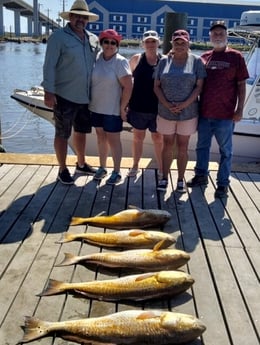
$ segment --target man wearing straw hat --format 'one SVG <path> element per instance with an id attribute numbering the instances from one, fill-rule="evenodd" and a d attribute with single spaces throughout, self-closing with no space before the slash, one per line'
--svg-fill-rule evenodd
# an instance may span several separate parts
<path id="1" fill-rule="evenodd" d="M 66 161 L 68 145 L 68 140 L 71 134 L 73 127 L 73 144 L 77 157 L 76 172 L 83 173 L 89 175 L 94 175 L 96 170 L 85 162 L 86 142 L 86 133 L 91 133 L 91 120 L 88 108 L 91 76 L 93 66 L 99 47 L 99 42 L 97 36 L 86 30 L 86 26 L 89 22 L 98 20 L 99 16 L 89 11 L 87 3 L 83 0 L 76 0 L 69 11 L 60 13 L 61 18 L 69 21 L 64 28 L 56 31 L 49 37 L 46 52 L 43 70 L 43 80 L 42 85 L 45 92 L 44 100 L 46 106 L 54 109 L 55 131 L 54 146 L 59 166 L 59 171 L 57 179 L 64 184 L 73 184 L 74 181 L 66 165 Z"/>

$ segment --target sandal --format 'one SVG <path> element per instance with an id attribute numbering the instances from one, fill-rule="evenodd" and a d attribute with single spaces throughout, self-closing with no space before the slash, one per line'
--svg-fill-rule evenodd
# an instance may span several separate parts
<path id="1" fill-rule="evenodd" d="M 107 185 L 114 185 L 120 181 L 122 177 L 121 176 L 118 172 L 114 171 L 113 171 L 110 177 L 106 182 Z"/>
<path id="2" fill-rule="evenodd" d="M 129 169 L 129 170 L 127 174 L 128 177 L 136 177 L 136 176 L 139 171 L 139 169 L 137 168 L 133 168 Z"/>

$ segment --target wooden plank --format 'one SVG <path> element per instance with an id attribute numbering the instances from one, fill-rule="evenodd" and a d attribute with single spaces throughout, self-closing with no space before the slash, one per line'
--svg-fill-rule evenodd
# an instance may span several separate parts
<path id="1" fill-rule="evenodd" d="M 16 344 L 21 338 L 23 333 L 19 326 L 23 324 L 23 315 L 35 315 L 45 320 L 55 321 L 105 315 L 120 310 L 157 308 L 195 314 L 205 322 L 207 329 L 202 338 L 192 342 L 192 345 L 216 345 L 216 338 L 220 344 L 231 345 L 254 345 L 259 342 L 259 287 L 260 261 L 259 238 L 253 241 L 258 225 L 260 174 L 252 173 L 238 173 L 232 176 L 230 197 L 225 201 L 214 198 L 216 172 L 212 171 L 208 188 L 194 188 L 182 195 L 175 192 L 177 173 L 175 168 L 171 171 L 169 188 L 166 193 L 156 192 L 156 171 L 144 166 L 136 179 L 126 178 L 128 168 L 122 168 L 123 179 L 119 185 L 113 187 L 105 185 L 105 179 L 99 185 L 90 177 L 76 174 L 75 186 L 65 186 L 56 182 L 58 166 L 44 165 L 22 165 L 4 164 L 0 169 L 0 180 L 5 182 L 5 186 L 0 185 L 5 202 L 1 219 L 9 236 L 9 240 L 1 243 L 0 250 L 2 269 L 0 303 L 1 314 L 0 325 L 0 344 Z M 71 216 L 92 216 L 102 211 L 111 214 L 127 207 L 131 203 L 143 208 L 161 208 L 169 211 L 173 216 L 162 230 L 177 237 L 176 247 L 188 251 L 192 259 L 182 269 L 190 273 L 195 279 L 195 285 L 185 293 L 170 299 L 153 300 L 140 303 L 119 301 L 115 303 L 81 298 L 77 299 L 70 295 L 63 295 L 39 298 L 36 294 L 42 291 L 49 278 L 65 281 L 86 281 L 96 279 L 102 280 L 133 273 L 127 270 L 116 270 L 99 267 L 86 267 L 81 266 L 55 267 L 63 258 L 64 251 L 82 255 L 106 249 L 79 242 L 74 242 L 61 245 L 55 243 L 65 231 L 78 232 L 115 231 L 86 225 L 73 227 L 69 225 Z M 45 338 L 40 341 L 42 345 L 64 345 L 64 339 Z M 193 172 L 186 170 L 186 179 L 192 178 Z M 5 216 L 9 212 L 12 222 Z M 74 167 L 70 166 L 70 171 L 74 174 Z M 30 344 L 37 345 L 38 340 Z M 70 345 L 75 343 L 66 341 Z"/>
<path id="2" fill-rule="evenodd" d="M 51 169 L 48 166 L 47 171 L 44 167 L 41 171 L 41 174 L 35 174 L 28 185 L 28 174 L 20 174 L 19 179 L 20 188 L 17 187 L 19 194 L 15 194 L 16 198 L 6 210 L 1 219 L 1 231 L 3 236 L 1 242 L 6 245 L 1 247 L 2 257 L 0 265 L 1 272 L 3 272 L 16 253 L 20 246 L 22 241 L 29 236 L 32 230 L 31 225 L 35 220 L 38 215 L 39 209 L 46 201 L 47 194 L 52 192 L 52 188 L 48 183 L 45 185 L 43 180 Z M 35 187 L 36 191 L 41 185 L 42 187 L 35 195 Z M 36 172 L 33 169 L 31 173 Z M 40 172 L 37 168 L 36 171 Z M 43 189 L 44 193 L 42 194 Z"/>
<path id="3" fill-rule="evenodd" d="M 223 320 L 222 310 L 217 293 L 215 289 L 215 283 L 212 277 L 211 265 L 205 247 L 207 245 L 212 246 L 222 245 L 218 243 L 219 237 L 210 227 L 212 220 L 210 212 L 204 212 L 205 209 L 204 198 L 201 188 L 191 190 L 190 199 L 187 194 L 185 202 L 182 195 L 181 197 L 183 202 L 180 205 L 179 218 L 181 226 L 184 248 L 190 253 L 191 259 L 188 265 L 190 274 L 194 277 L 195 282 L 192 288 L 194 301 L 194 308 L 199 317 L 205 322 L 207 329 L 203 335 L 203 340 L 206 345 L 214 345 L 217 338 L 219 344 L 230 344 L 228 331 L 226 328 L 225 320 Z M 191 178 L 190 174 L 186 172 L 187 178 Z M 203 223 L 199 220 L 203 218 Z M 197 206 L 201 204 L 201 208 Z"/>
<path id="4" fill-rule="evenodd" d="M 222 247 L 211 246 L 206 248 L 214 278 L 213 278 L 216 284 L 216 290 L 218 293 L 222 309 L 223 309 L 223 317 L 227 325 L 232 340 L 232 344 L 237 345 L 242 345 L 246 344 L 250 345 L 254 345 L 259 342 L 246 307 L 242 298 L 241 297 L 241 293 L 236 280 L 231 269 L 229 259 Z M 237 253 L 244 250 L 241 248 L 237 248 Z M 238 257 L 238 262 L 240 262 Z"/>
<path id="5" fill-rule="evenodd" d="M 260 318 L 260 290 L 259 277 L 257 277 L 250 263 L 247 252 L 236 248 L 227 248 L 227 252 L 233 269 L 236 277 L 238 286 L 240 290 L 247 309 L 247 312 L 251 320 L 252 325 L 256 332 L 259 339 L 260 333 L 260 325 L 258 321 Z M 260 246 L 258 246 L 258 249 L 253 248 L 254 251 L 260 253 Z"/>

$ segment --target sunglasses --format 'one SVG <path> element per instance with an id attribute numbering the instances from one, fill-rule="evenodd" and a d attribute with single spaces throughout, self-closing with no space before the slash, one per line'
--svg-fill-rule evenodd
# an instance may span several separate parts
<path id="1" fill-rule="evenodd" d="M 183 31 L 179 31 L 178 33 L 174 33 L 173 35 L 174 37 L 181 36 L 186 36 L 187 38 L 187 33 Z"/>
<path id="2" fill-rule="evenodd" d="M 108 44 L 113 46 L 117 45 L 117 42 L 116 41 L 102 40 L 104 41 L 101 43 Z"/>
<path id="3" fill-rule="evenodd" d="M 72 16 L 73 17 L 79 19 L 89 20 L 89 16 L 79 15 L 81 14 L 73 14 L 75 13 L 71 14 Z"/>
<path id="4" fill-rule="evenodd" d="M 151 31 L 145 33 L 144 32 L 143 37 L 149 37 L 150 36 L 157 37 L 157 33 L 155 32 L 149 32 Z"/>

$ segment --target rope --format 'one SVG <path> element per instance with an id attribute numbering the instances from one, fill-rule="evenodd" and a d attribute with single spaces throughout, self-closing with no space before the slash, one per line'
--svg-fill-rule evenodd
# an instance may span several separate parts
<path id="1" fill-rule="evenodd" d="M 14 137 L 20 133 L 26 126 L 28 123 L 32 118 L 28 112 L 28 110 L 25 110 L 24 114 L 13 124 L 13 126 L 8 129 L 2 134 L 0 135 L 0 139 L 9 139 Z M 14 130 L 14 129 L 21 121 L 25 114 L 27 114 L 28 115 L 26 120 L 26 121 L 23 126 L 19 128 L 16 132 L 8 136 L 5 136 L 5 134 L 9 132 Z"/>

